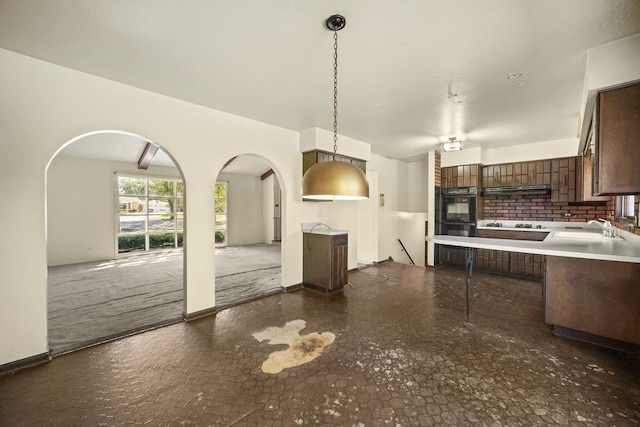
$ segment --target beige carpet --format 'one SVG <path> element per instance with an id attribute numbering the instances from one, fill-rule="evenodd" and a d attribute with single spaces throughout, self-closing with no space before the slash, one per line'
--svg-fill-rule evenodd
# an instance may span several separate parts
<path id="1" fill-rule="evenodd" d="M 181 321 L 183 310 L 183 257 L 181 249 L 136 254 L 113 260 L 48 267 L 48 334 L 51 354 L 58 354 L 165 324 Z M 219 309 L 280 291 L 280 247 L 269 245 L 252 245 L 216 249 L 216 305 Z"/>

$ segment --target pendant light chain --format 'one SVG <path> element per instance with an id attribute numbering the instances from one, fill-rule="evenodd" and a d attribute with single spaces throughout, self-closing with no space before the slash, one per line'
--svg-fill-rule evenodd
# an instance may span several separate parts
<path id="1" fill-rule="evenodd" d="M 318 160 L 304 172 L 302 180 L 302 199 L 307 200 L 321 200 L 325 201 L 336 200 L 360 200 L 369 198 L 369 187 L 364 170 L 353 162 L 348 161 L 346 157 L 341 157 L 339 162 L 337 151 L 338 127 L 338 37 L 337 32 L 345 27 L 346 21 L 342 15 L 334 14 L 325 21 L 325 27 L 329 30 L 334 32 L 334 68 L 333 139 L 333 160 L 327 161 Z"/>
<path id="2" fill-rule="evenodd" d="M 333 150 L 334 148 L 333 158 L 334 162 L 336 160 L 337 150 L 337 115 L 338 117 L 337 109 L 338 105 L 337 96 L 337 86 L 338 82 L 337 77 L 338 46 L 338 34 L 336 29 L 334 32 L 334 101 L 333 105 L 334 127 L 334 133 L 333 137 L 334 145 Z"/>

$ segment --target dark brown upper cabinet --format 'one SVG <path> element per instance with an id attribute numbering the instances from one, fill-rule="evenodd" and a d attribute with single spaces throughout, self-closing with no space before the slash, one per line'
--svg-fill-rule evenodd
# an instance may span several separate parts
<path id="1" fill-rule="evenodd" d="M 552 187 L 551 198 L 551 202 L 574 202 L 579 201 L 577 166 L 580 161 L 580 157 L 570 157 L 551 160 L 551 189 Z"/>
<path id="2" fill-rule="evenodd" d="M 541 160 L 539 161 L 533 161 L 514 163 L 513 167 L 514 175 L 514 186 L 531 185 L 551 184 L 551 160 Z"/>
<path id="3" fill-rule="evenodd" d="M 629 86 L 601 92 L 597 96 L 594 116 L 592 124 L 594 142 L 593 147 L 593 195 L 619 195 L 640 194 L 640 82 Z"/>
<path id="4" fill-rule="evenodd" d="M 506 186 L 517 186 L 547 184 L 551 184 L 551 160 L 541 160 L 537 161 L 530 161 L 483 166 L 482 171 L 482 180 L 483 188 L 499 187 Z"/>
<path id="5" fill-rule="evenodd" d="M 303 153 L 303 175 L 309 168 L 317 163 L 327 162 L 333 160 L 333 153 L 323 151 L 319 150 L 315 150 Z M 366 162 L 367 161 L 337 154 L 334 158 L 338 161 L 342 161 L 354 164 L 366 173 Z"/>
<path id="6" fill-rule="evenodd" d="M 441 182 L 442 188 L 469 187 L 477 187 L 479 184 L 479 165 L 475 164 L 466 165 L 447 167 L 441 168 Z"/>
<path id="7" fill-rule="evenodd" d="M 485 188 L 507 186 L 514 186 L 514 163 L 509 163 L 507 164 L 501 164 L 485 166 L 482 169 L 482 187 Z"/>
<path id="8" fill-rule="evenodd" d="M 594 154 L 595 144 L 593 134 L 593 125 L 589 130 L 582 156 L 577 165 L 577 175 L 578 179 L 577 196 L 579 202 L 607 201 L 611 201 L 611 196 L 594 196 L 594 179 L 593 172 Z"/>

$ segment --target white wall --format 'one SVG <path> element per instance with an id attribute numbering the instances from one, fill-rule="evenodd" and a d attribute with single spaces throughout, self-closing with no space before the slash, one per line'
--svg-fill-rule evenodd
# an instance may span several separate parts
<path id="1" fill-rule="evenodd" d="M 333 133 L 326 130 L 314 127 L 301 132 L 300 137 L 300 148 L 301 152 L 306 152 L 314 150 L 320 150 L 328 152 L 333 152 L 334 143 L 333 138 Z M 367 161 L 370 161 L 371 151 L 371 145 L 345 136 L 339 135 L 337 143 L 337 153 L 343 155 Z"/>
<path id="2" fill-rule="evenodd" d="M 262 192 L 263 196 L 262 201 L 262 213 L 263 235 L 262 239 L 264 243 L 271 243 L 274 237 L 274 223 L 273 219 L 274 213 L 274 185 L 277 181 L 275 175 L 272 175 L 262 181 Z"/>
<path id="3" fill-rule="evenodd" d="M 441 153 L 441 167 L 446 167 L 462 165 L 473 164 L 484 164 L 484 152 L 479 148 L 470 148 L 458 151 L 454 151 L 444 152 Z"/>
<path id="4" fill-rule="evenodd" d="M 137 169 L 137 165 L 119 162 L 59 156 L 54 157 L 48 170 L 47 191 L 47 251 L 48 265 L 56 265 L 110 259 L 116 255 L 116 193 L 117 183 L 116 172 L 159 177 L 180 178 L 176 168 L 150 166 L 147 171 Z"/>
<path id="5" fill-rule="evenodd" d="M 409 212 L 409 196 L 415 194 L 419 194 L 420 201 L 416 204 L 422 207 L 428 191 L 426 184 L 421 187 L 415 183 L 410 184 L 413 190 L 409 191 L 409 178 L 414 179 L 425 174 L 425 163 L 411 164 L 372 154 L 367 169 L 378 173 L 378 192 L 385 195 L 385 205 L 378 208 L 378 261 L 382 261 L 391 257 L 396 261 L 409 264 L 409 260 L 397 239 L 401 239 L 407 250 L 417 265 L 424 265 L 424 222 L 426 218 L 426 211 Z M 417 208 L 412 201 L 412 207 Z"/>
<path id="6" fill-rule="evenodd" d="M 428 164 L 426 158 L 424 161 L 408 163 L 407 168 L 407 212 L 427 212 L 427 197 L 429 193 L 428 178 Z"/>
<path id="7" fill-rule="evenodd" d="M 398 237 L 402 242 L 406 250 L 415 264 L 419 266 L 425 266 L 425 221 L 427 221 L 427 212 L 398 212 Z M 409 256 L 403 251 L 393 259 L 396 261 L 408 264 L 410 261 Z"/>
<path id="8" fill-rule="evenodd" d="M 227 183 L 227 225 L 228 229 L 227 242 L 228 246 L 235 246 L 264 243 L 263 193 L 263 186 L 260 177 L 245 175 L 224 173 L 220 173 L 218 177 L 218 181 Z"/>
<path id="9" fill-rule="evenodd" d="M 588 50 L 581 106 L 581 115 L 582 121 L 580 143 L 580 151 L 584 147 L 588 133 L 597 93 L 601 90 L 640 80 L 640 33 L 621 39 Z"/>
<path id="10" fill-rule="evenodd" d="M 0 188 L 0 197 L 16 209 L 4 209 L 5 228 L 0 248 L 0 320 L 0 365 L 47 352 L 46 285 L 47 251 L 45 227 L 45 171 L 50 160 L 64 144 L 86 133 L 103 130 L 120 130 L 143 136 L 171 154 L 184 176 L 186 209 L 185 258 L 185 313 L 192 313 L 215 307 L 214 233 L 212 226 L 213 187 L 219 171 L 227 159 L 240 154 L 254 153 L 267 159 L 278 176 L 284 193 L 283 285 L 300 284 L 302 276 L 302 237 L 299 224 L 305 219 L 308 208 L 301 200 L 300 187 L 302 172 L 298 133 L 199 106 L 58 66 L 0 49 L 0 129 L 2 133 L 2 155 L 0 159 L 0 179 L 13 184 Z M 342 225 L 356 229 L 355 213 L 352 223 Z"/>
<path id="11" fill-rule="evenodd" d="M 576 137 L 545 141 L 520 145 L 482 150 L 478 148 L 473 149 L 441 153 L 441 167 L 446 167 L 470 164 L 482 164 L 487 165 L 557 158 L 577 156 L 579 139 Z"/>
<path id="12" fill-rule="evenodd" d="M 593 48 L 588 51 L 581 109 L 582 114 L 584 115 L 588 99 L 593 97 L 598 90 L 601 89 L 640 79 L 640 34 L 636 34 L 631 36 L 621 39 Z"/>
<path id="13" fill-rule="evenodd" d="M 397 239 L 408 226 L 400 226 L 398 193 L 406 192 L 406 180 L 401 187 L 399 180 L 409 172 L 400 162 L 372 155 L 372 173 L 377 172 L 379 187 L 374 194 L 385 193 L 387 202 L 378 219 L 359 226 L 362 208 L 358 201 L 327 203 L 301 202 L 302 161 L 299 133 L 178 100 L 0 49 L 0 125 L 2 152 L 0 159 L 0 179 L 10 185 L 0 186 L 0 198 L 12 208 L 3 210 L 5 226 L 0 244 L 0 365 L 48 352 L 46 282 L 47 260 L 45 193 L 46 171 L 50 161 L 64 145 L 88 133 L 99 131 L 125 131 L 149 140 L 171 155 L 182 174 L 185 186 L 185 313 L 190 314 L 215 307 L 215 276 L 213 215 L 214 185 L 225 162 L 236 155 L 255 154 L 265 158 L 277 176 L 283 194 L 282 269 L 282 285 L 289 286 L 302 282 L 302 242 L 301 223 L 317 221 L 329 223 L 333 228 L 349 229 L 349 268 L 357 268 L 359 234 L 378 231 L 377 249 L 379 261 L 391 255 L 398 260 L 403 259 Z"/>
<path id="14" fill-rule="evenodd" d="M 363 200 L 357 202 L 358 239 L 357 245 L 358 259 L 358 263 L 367 264 L 374 264 L 382 259 L 378 256 L 379 240 L 379 206 L 380 202 L 379 189 L 379 173 L 368 168 L 366 173 L 370 192 L 369 199 Z"/>

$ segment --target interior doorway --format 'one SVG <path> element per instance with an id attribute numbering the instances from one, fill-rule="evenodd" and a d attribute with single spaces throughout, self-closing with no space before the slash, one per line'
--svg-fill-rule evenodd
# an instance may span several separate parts
<path id="1" fill-rule="evenodd" d="M 225 240 L 224 245 L 219 245 L 216 237 L 215 265 L 216 273 L 215 295 L 217 308 L 222 308 L 249 301 L 282 291 L 282 258 L 281 253 L 282 207 L 280 182 L 267 160 L 257 155 L 246 154 L 235 157 L 226 163 L 217 179 L 218 184 L 224 183 L 224 199 L 217 196 L 222 194 L 216 189 L 215 223 L 217 236 L 219 230 L 224 224 Z M 224 214 L 224 222 L 220 216 Z"/>
<path id="2" fill-rule="evenodd" d="M 168 154 L 156 146 L 155 154 L 143 168 L 139 165 L 150 142 L 139 136 L 121 132 L 105 131 L 83 135 L 69 142 L 50 160 L 46 175 L 47 202 L 48 312 L 48 337 L 50 354 L 56 355 L 159 326 L 180 321 L 184 310 L 184 265 L 182 225 L 185 215 L 183 202 L 184 184 L 180 170 Z M 123 185 L 123 176 L 132 186 Z"/>

